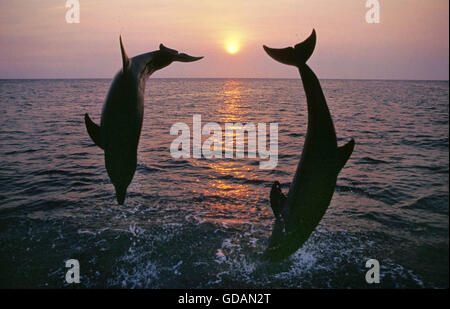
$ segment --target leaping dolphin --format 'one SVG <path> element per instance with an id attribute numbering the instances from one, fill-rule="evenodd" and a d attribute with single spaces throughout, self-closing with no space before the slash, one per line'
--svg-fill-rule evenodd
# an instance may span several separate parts
<path id="1" fill-rule="evenodd" d="M 308 127 L 302 154 L 287 197 L 282 192 L 278 180 L 273 184 L 270 195 L 271 206 L 275 216 L 275 223 L 265 255 L 269 260 L 278 261 L 288 257 L 304 244 L 325 213 L 330 203 L 336 184 L 338 174 L 352 154 L 355 144 L 353 139 L 343 146 L 338 148 L 333 122 L 323 93 L 318 79 L 306 62 L 312 54 L 316 43 L 316 34 L 314 29 L 312 34 L 304 41 L 292 47 L 280 49 L 275 49 L 263 46 L 265 51 L 274 59 L 284 64 L 296 66 L 300 73 L 307 99 L 308 119 Z"/>
<path id="2" fill-rule="evenodd" d="M 137 163 L 137 151 L 144 113 L 144 97 L 146 81 L 151 74 L 169 65 L 174 61 L 189 62 L 200 60 L 204 57 L 193 57 L 168 48 L 161 44 L 159 50 L 139 55 L 130 59 L 127 55 L 120 36 L 120 45 L 122 57 L 122 68 L 116 75 L 111 85 L 102 110 L 100 127 L 96 124 L 85 113 L 85 124 L 89 135 L 96 145 L 103 149 L 105 154 L 105 165 L 109 176 L 115 188 L 118 203 L 122 205 L 125 199 L 127 188 L 131 182 L 135 172 Z"/>

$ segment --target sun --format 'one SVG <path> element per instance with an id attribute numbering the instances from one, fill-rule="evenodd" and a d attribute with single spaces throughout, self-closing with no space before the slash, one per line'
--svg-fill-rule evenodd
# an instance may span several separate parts
<path id="1" fill-rule="evenodd" d="M 243 33 L 238 31 L 231 31 L 233 32 L 228 32 L 221 34 L 223 35 L 218 36 L 218 42 L 222 45 L 225 52 L 232 55 L 237 53 L 240 52 L 243 45 L 243 42 L 245 42 Z"/>
<path id="2" fill-rule="evenodd" d="M 226 45 L 226 49 L 228 53 L 233 54 L 237 53 L 239 50 L 239 46 L 237 44 L 233 43 L 230 43 Z"/>

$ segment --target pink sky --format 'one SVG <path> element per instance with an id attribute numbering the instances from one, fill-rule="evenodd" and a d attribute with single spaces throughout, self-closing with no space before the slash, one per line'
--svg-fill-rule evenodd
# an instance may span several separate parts
<path id="1" fill-rule="evenodd" d="M 273 47 L 292 46 L 306 38 L 314 27 L 317 31 L 318 41 L 315 51 L 309 63 L 320 78 L 407 79 L 449 79 L 449 0 L 379 0 L 381 23 L 369 24 L 365 22 L 366 0 L 224 0 L 131 0 L 127 1 L 111 0 L 80 0 L 80 24 L 66 24 L 66 0 L 0 0 L 0 78 L 111 78 L 120 67 L 121 61 L 118 37 L 122 34 L 128 55 L 132 56 L 157 49 L 160 42 L 171 48 L 197 56 L 205 56 L 204 60 L 189 64 L 176 63 L 156 73 L 154 77 L 230 77 L 285 78 L 298 77 L 296 70 L 275 62 L 266 55 L 262 48 L 263 44 Z M 227 53 L 225 46 L 230 41 L 236 42 L 241 48 L 233 55 Z"/>

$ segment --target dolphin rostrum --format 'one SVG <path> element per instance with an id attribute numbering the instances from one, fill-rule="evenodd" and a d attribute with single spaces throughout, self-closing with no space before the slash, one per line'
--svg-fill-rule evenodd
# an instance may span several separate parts
<path id="1" fill-rule="evenodd" d="M 338 147 L 333 122 L 323 93 L 318 79 L 306 62 L 312 54 L 316 43 L 316 35 L 314 29 L 312 34 L 304 41 L 292 47 L 277 49 L 270 48 L 263 46 L 268 55 L 274 59 L 284 64 L 296 66 L 300 73 L 306 95 L 308 114 L 308 126 L 302 154 L 287 197 L 282 192 L 278 180 L 273 184 L 270 195 L 271 206 L 275 216 L 275 222 L 265 255 L 269 260 L 276 261 L 284 259 L 288 257 L 304 244 L 325 213 L 331 201 L 335 188 L 338 174 L 352 154 L 355 144 L 353 139 L 343 146 Z"/>
<path id="2" fill-rule="evenodd" d="M 120 36 L 120 45 L 122 57 L 122 68 L 116 75 L 111 85 L 102 110 L 100 127 L 96 124 L 85 113 L 85 124 L 89 135 L 96 145 L 103 149 L 105 154 L 105 165 L 109 176 L 115 188 L 118 203 L 123 205 L 127 188 L 131 182 L 135 172 L 137 163 L 137 151 L 144 113 L 144 97 L 146 81 L 151 74 L 169 65 L 174 61 L 189 62 L 200 60 L 204 57 L 193 57 L 168 48 L 161 44 L 159 50 L 154 51 L 136 56 L 130 59 L 127 55 Z"/>

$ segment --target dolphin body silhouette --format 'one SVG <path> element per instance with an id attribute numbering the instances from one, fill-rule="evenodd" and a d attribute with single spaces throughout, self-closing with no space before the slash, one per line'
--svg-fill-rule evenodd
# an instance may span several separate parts
<path id="1" fill-rule="evenodd" d="M 193 57 L 168 48 L 161 44 L 159 50 L 139 55 L 130 59 L 127 55 L 120 36 L 120 43 L 123 67 L 116 75 L 111 85 L 102 110 L 100 127 L 96 124 L 85 113 L 85 124 L 89 135 L 96 145 L 105 151 L 105 165 L 109 176 L 115 188 L 118 203 L 122 205 L 125 199 L 127 189 L 133 178 L 137 163 L 137 151 L 142 125 L 144 110 L 144 94 L 146 81 L 151 74 L 167 66 L 174 61 L 190 62 L 202 59 L 204 57 Z"/>
<path id="2" fill-rule="evenodd" d="M 293 48 L 274 49 L 263 46 L 266 52 L 274 59 L 284 64 L 296 66 L 299 70 L 307 99 L 308 119 L 308 127 L 302 154 L 287 197 L 282 192 L 278 180 L 273 184 L 270 195 L 271 206 L 275 216 L 275 222 L 265 255 L 269 260 L 276 261 L 282 260 L 288 257 L 304 244 L 325 213 L 331 201 L 335 188 L 338 174 L 352 154 L 355 144 L 353 139 L 343 146 L 338 148 L 333 122 L 323 93 L 318 79 L 306 63 L 313 52 L 316 42 L 316 34 L 314 29 L 312 33 L 305 41 L 298 44 Z"/>

